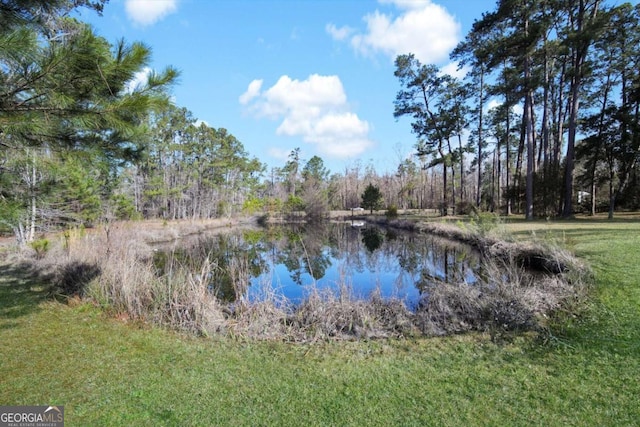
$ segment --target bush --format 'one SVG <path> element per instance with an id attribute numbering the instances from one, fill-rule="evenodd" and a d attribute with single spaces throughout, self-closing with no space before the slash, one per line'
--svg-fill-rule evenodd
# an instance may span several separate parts
<path id="1" fill-rule="evenodd" d="M 476 207 L 473 203 L 469 202 L 459 202 L 456 207 L 456 214 L 459 215 L 473 215 L 477 214 L 478 211 Z"/>
<path id="2" fill-rule="evenodd" d="M 125 195 L 119 194 L 112 197 L 112 203 L 114 208 L 114 212 L 116 219 L 121 220 L 138 220 L 142 218 L 142 215 L 136 210 L 135 205 L 133 199 Z"/>
<path id="3" fill-rule="evenodd" d="M 477 212 L 471 215 L 471 223 L 480 235 L 484 235 L 494 229 L 498 226 L 500 222 L 500 218 L 497 214 L 489 212 Z"/>
<path id="4" fill-rule="evenodd" d="M 50 249 L 50 241 L 47 239 L 37 239 L 30 243 L 30 245 L 34 250 L 36 252 L 36 256 L 38 259 L 42 259 Z"/>
<path id="5" fill-rule="evenodd" d="M 398 208 L 396 205 L 392 204 L 393 205 L 389 205 L 385 214 L 388 219 L 394 219 L 398 217 Z"/>
<path id="6" fill-rule="evenodd" d="M 243 204 L 242 211 L 247 214 L 252 215 L 258 212 L 263 210 L 264 206 L 263 200 L 252 196 L 247 199 Z"/>
<path id="7" fill-rule="evenodd" d="M 287 212 L 291 212 L 302 211 L 305 209 L 305 204 L 302 198 L 298 196 L 296 196 L 290 195 L 285 203 L 284 208 Z"/>

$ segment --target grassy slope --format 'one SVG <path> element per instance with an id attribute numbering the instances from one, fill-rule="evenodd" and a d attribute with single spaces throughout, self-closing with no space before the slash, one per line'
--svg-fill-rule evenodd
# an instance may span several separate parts
<path id="1" fill-rule="evenodd" d="M 560 241 L 592 264 L 598 283 L 586 314 L 559 324 L 546 345 L 521 338 L 510 344 L 496 345 L 483 336 L 452 337 L 443 339 L 297 345 L 235 341 L 231 339 L 199 339 L 106 318 L 97 308 L 87 305 L 68 306 L 46 300 L 41 289 L 15 266 L 0 265 L 0 404 L 65 404 L 67 425 L 508 425 L 637 425 L 640 419 L 640 296 L 640 222 L 581 221 L 508 225 L 509 229 L 526 237 L 534 227 L 538 237 Z"/>

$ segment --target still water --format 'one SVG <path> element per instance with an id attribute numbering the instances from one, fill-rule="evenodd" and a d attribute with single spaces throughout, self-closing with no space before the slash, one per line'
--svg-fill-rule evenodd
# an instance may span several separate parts
<path id="1" fill-rule="evenodd" d="M 312 289 L 348 292 L 355 298 L 368 298 L 372 292 L 379 292 L 383 298 L 400 298 L 410 308 L 416 306 L 429 287 L 440 282 L 464 282 L 472 284 L 477 280 L 474 272 L 479 271 L 480 257 L 470 247 L 432 236 L 381 228 L 372 225 L 354 226 L 349 222 L 312 225 L 292 225 L 209 236 L 204 235 L 180 243 L 178 247 L 156 252 L 155 263 L 159 274 L 166 274 L 172 264 L 188 265 L 197 272 L 206 258 L 216 265 L 211 275 L 209 288 L 222 300 L 232 301 L 240 297 L 256 300 L 268 296 L 296 303 L 302 301 Z"/>

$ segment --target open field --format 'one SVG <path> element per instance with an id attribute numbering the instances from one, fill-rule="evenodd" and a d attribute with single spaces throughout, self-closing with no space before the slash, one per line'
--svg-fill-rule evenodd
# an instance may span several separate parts
<path id="1" fill-rule="evenodd" d="M 619 215 L 616 220 L 585 218 L 567 221 L 529 223 L 515 218 L 500 225 L 519 239 L 541 239 L 567 248 L 592 265 L 596 283 L 584 312 L 579 315 L 561 314 L 544 336 L 519 336 L 505 342 L 493 342 L 488 335 L 474 334 L 444 338 L 293 344 L 224 338 L 198 338 L 110 317 L 94 306 L 73 300 L 67 305 L 49 299 L 44 288 L 20 264 L 3 262 L 0 269 L 0 403 L 8 405 L 45 404 L 65 405 L 67 425 L 441 425 L 518 425 L 633 426 L 640 421 L 640 273 L 640 221 L 635 215 Z"/>

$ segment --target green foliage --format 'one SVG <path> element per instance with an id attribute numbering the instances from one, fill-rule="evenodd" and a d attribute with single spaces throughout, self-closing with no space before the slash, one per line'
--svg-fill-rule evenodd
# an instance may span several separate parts
<path id="1" fill-rule="evenodd" d="M 136 210 L 134 202 L 131 197 L 125 194 L 114 194 L 110 199 L 112 204 L 114 208 L 114 214 L 116 219 L 121 220 L 137 220 L 141 219 L 141 214 Z"/>
<path id="2" fill-rule="evenodd" d="M 390 219 L 394 219 L 398 217 L 398 208 L 396 205 L 392 204 L 387 207 L 387 212 L 386 210 L 385 216 Z"/>
<path id="3" fill-rule="evenodd" d="M 269 212 L 278 212 L 282 210 L 283 210 L 284 204 L 282 200 L 275 198 L 269 198 L 264 201 L 264 206 L 266 211 Z"/>
<path id="4" fill-rule="evenodd" d="M 0 198 L 0 231 L 13 231 L 16 226 L 19 222 L 23 211 L 23 203 L 12 195 L 8 195 L 5 189 L 7 187 L 0 186 L 0 193 L 3 195 Z M 2 176 L 1 172 L 0 176 Z"/>
<path id="5" fill-rule="evenodd" d="M 374 184 L 369 183 L 365 189 L 361 196 L 362 202 L 362 207 L 365 209 L 369 209 L 371 214 L 375 210 L 380 209 L 381 205 L 382 207 L 383 199 L 382 194 L 379 187 L 372 185 Z"/>
<path id="6" fill-rule="evenodd" d="M 126 44 L 123 40 L 113 45 L 93 32 L 92 28 L 68 16 L 75 7 L 85 6 L 101 12 L 105 0 L 88 0 L 16 1 L 10 0 L 2 3 L 0 10 L 0 107 L 1 136 L 0 169 L 2 222 L 21 234 L 26 224 L 41 229 L 71 222 L 94 223 L 102 214 L 103 204 L 113 189 L 114 175 L 122 170 L 123 162 L 137 160 L 147 141 L 147 119 L 150 112 L 168 104 L 167 88 L 176 80 L 178 72 L 170 67 L 161 72 L 149 72 L 145 83 L 133 88 L 130 83 L 151 64 L 150 48 L 141 43 Z"/>
<path id="7" fill-rule="evenodd" d="M 290 212 L 303 211 L 305 207 L 304 201 L 300 196 L 296 196 L 290 195 L 286 201 L 284 205 L 284 207 L 285 211 Z"/>
<path id="8" fill-rule="evenodd" d="M 247 214 L 252 215 L 263 210 L 265 204 L 263 200 L 254 196 L 250 196 L 252 197 L 247 198 L 244 203 L 242 209 L 243 213 Z"/>
<path id="9" fill-rule="evenodd" d="M 39 259 L 45 258 L 44 257 L 50 249 L 51 245 L 49 240 L 45 238 L 41 238 L 43 239 L 38 239 L 31 242 L 30 241 L 30 246 L 33 248 L 36 253 L 36 257 Z"/>
<path id="10" fill-rule="evenodd" d="M 163 90 L 177 78 L 177 71 L 171 68 L 149 75 L 146 84 L 132 90 L 126 86 L 151 62 L 150 49 L 141 43 L 126 44 L 123 40 L 113 47 L 104 39 L 95 35 L 89 26 L 71 19 L 60 20 L 57 29 L 66 34 L 53 40 L 39 39 L 46 48 L 33 41 L 20 56 L 0 54 L 0 61 L 9 72 L 0 92 L 0 113 L 3 118 L 3 131 L 10 147 L 16 148 L 28 143 L 33 146 L 52 146 L 63 149 L 78 149 L 96 148 L 112 159 L 131 159 L 137 155 L 145 138 L 144 120 L 150 111 L 159 107 L 169 101 Z"/>
<path id="11" fill-rule="evenodd" d="M 313 156 L 305 165 L 302 172 L 302 176 L 305 181 L 313 180 L 314 181 L 320 183 L 327 181 L 329 175 L 329 171 L 325 168 L 323 160 L 318 156 Z"/>
<path id="12" fill-rule="evenodd" d="M 449 140 L 454 136 L 461 137 L 462 131 L 466 125 L 465 115 L 469 112 L 465 104 L 468 93 L 465 87 L 455 78 L 447 74 L 441 73 L 439 67 L 433 64 L 423 64 L 412 54 L 404 54 L 396 57 L 394 76 L 399 79 L 401 88 L 396 96 L 394 114 L 396 118 L 408 116 L 414 120 L 411 124 L 413 133 L 417 135 L 417 141 L 415 146 L 418 156 L 431 157 L 430 167 L 442 164 L 443 179 L 442 184 L 443 204 L 447 204 L 447 168 L 462 161 L 462 151 L 453 151 Z"/>
<path id="13" fill-rule="evenodd" d="M 217 206 L 217 214 L 219 217 L 231 215 L 231 207 L 227 200 L 219 200 Z"/>
<path id="14" fill-rule="evenodd" d="M 101 216 L 103 211 L 101 191 L 105 183 L 100 178 L 100 170 L 79 156 L 66 155 L 53 166 L 53 181 L 54 190 L 49 202 L 71 219 L 91 225 Z"/>
<path id="15" fill-rule="evenodd" d="M 366 227 L 361 231 L 362 237 L 362 241 L 368 251 L 372 253 L 380 247 L 384 241 L 384 237 L 380 229 L 376 227 Z"/>
<path id="16" fill-rule="evenodd" d="M 214 129 L 203 123 L 198 125 L 191 112 L 185 108 L 170 106 L 153 115 L 150 128 L 151 137 L 146 158 L 139 169 L 131 168 L 132 181 L 142 181 L 144 197 L 141 201 L 142 209 L 147 216 L 163 216 L 173 218 L 195 217 L 206 218 L 216 215 L 235 214 L 236 210 L 243 207 L 245 201 L 250 199 L 258 186 L 258 178 L 264 167 L 257 159 L 249 156 L 241 142 L 224 128 Z M 246 208 L 253 209 L 258 207 L 252 200 Z"/>
<path id="17" fill-rule="evenodd" d="M 478 211 L 474 203 L 464 201 L 466 202 L 460 202 L 456 205 L 456 209 L 455 213 L 458 215 L 473 215 L 477 214 Z"/>
<path id="18" fill-rule="evenodd" d="M 494 213 L 482 211 L 477 211 L 470 215 L 470 223 L 471 227 L 478 231 L 481 235 L 485 235 L 499 226 L 501 222 L 500 216 Z"/>

